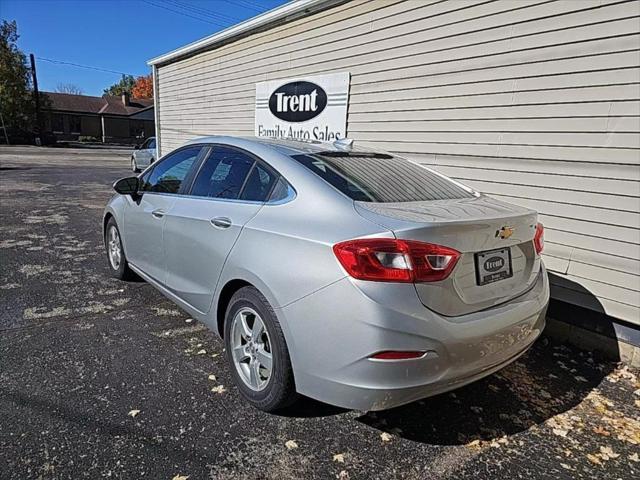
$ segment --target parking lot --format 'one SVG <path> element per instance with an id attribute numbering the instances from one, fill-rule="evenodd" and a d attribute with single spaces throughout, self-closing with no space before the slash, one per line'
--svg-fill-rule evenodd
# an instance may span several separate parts
<path id="1" fill-rule="evenodd" d="M 180 479 L 365 478 L 453 479 L 516 478 L 640 478 L 640 382 L 636 371 L 542 337 L 530 352 L 502 372 L 459 390 L 389 411 L 368 414 L 334 408 L 308 400 L 279 415 L 265 414 L 246 405 L 231 382 L 220 340 L 142 281 L 125 283 L 109 278 L 101 235 L 101 215 L 115 179 L 128 175 L 129 152 L 125 150 L 17 147 L 0 147 L 0 477 L 10 479 L 124 478 Z"/>

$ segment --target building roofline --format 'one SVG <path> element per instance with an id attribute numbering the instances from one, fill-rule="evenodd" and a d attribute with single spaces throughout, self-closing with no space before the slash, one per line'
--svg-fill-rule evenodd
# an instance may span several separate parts
<path id="1" fill-rule="evenodd" d="M 280 23 L 284 23 L 330 7 L 336 4 L 344 2 L 346 0 L 294 0 L 283 5 L 225 29 L 221 31 L 149 60 L 147 64 L 151 66 L 159 66 L 193 54 L 222 44 L 257 31 L 268 29 Z"/>

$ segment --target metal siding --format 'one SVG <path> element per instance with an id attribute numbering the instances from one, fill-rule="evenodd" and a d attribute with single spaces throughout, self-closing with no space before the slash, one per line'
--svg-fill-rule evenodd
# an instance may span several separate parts
<path id="1" fill-rule="evenodd" d="M 547 227 L 546 264 L 553 274 L 554 295 L 567 301 L 582 304 L 640 325 L 640 2 L 603 0 L 514 1 L 448 1 L 356 0 L 157 68 L 157 112 L 163 154 L 196 136 L 214 134 L 253 135 L 255 83 L 265 80 L 339 71 L 352 72 L 347 135 L 359 142 L 397 152 L 460 180 L 488 194 L 538 210 Z"/>

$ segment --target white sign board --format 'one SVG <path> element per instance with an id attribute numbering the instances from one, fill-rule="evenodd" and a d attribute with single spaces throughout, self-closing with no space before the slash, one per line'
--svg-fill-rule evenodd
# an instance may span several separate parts
<path id="1" fill-rule="evenodd" d="M 346 137 L 346 122 L 350 74 L 347 72 L 340 73 L 263 82 L 256 84 L 255 136 L 309 140 L 333 141 Z"/>

